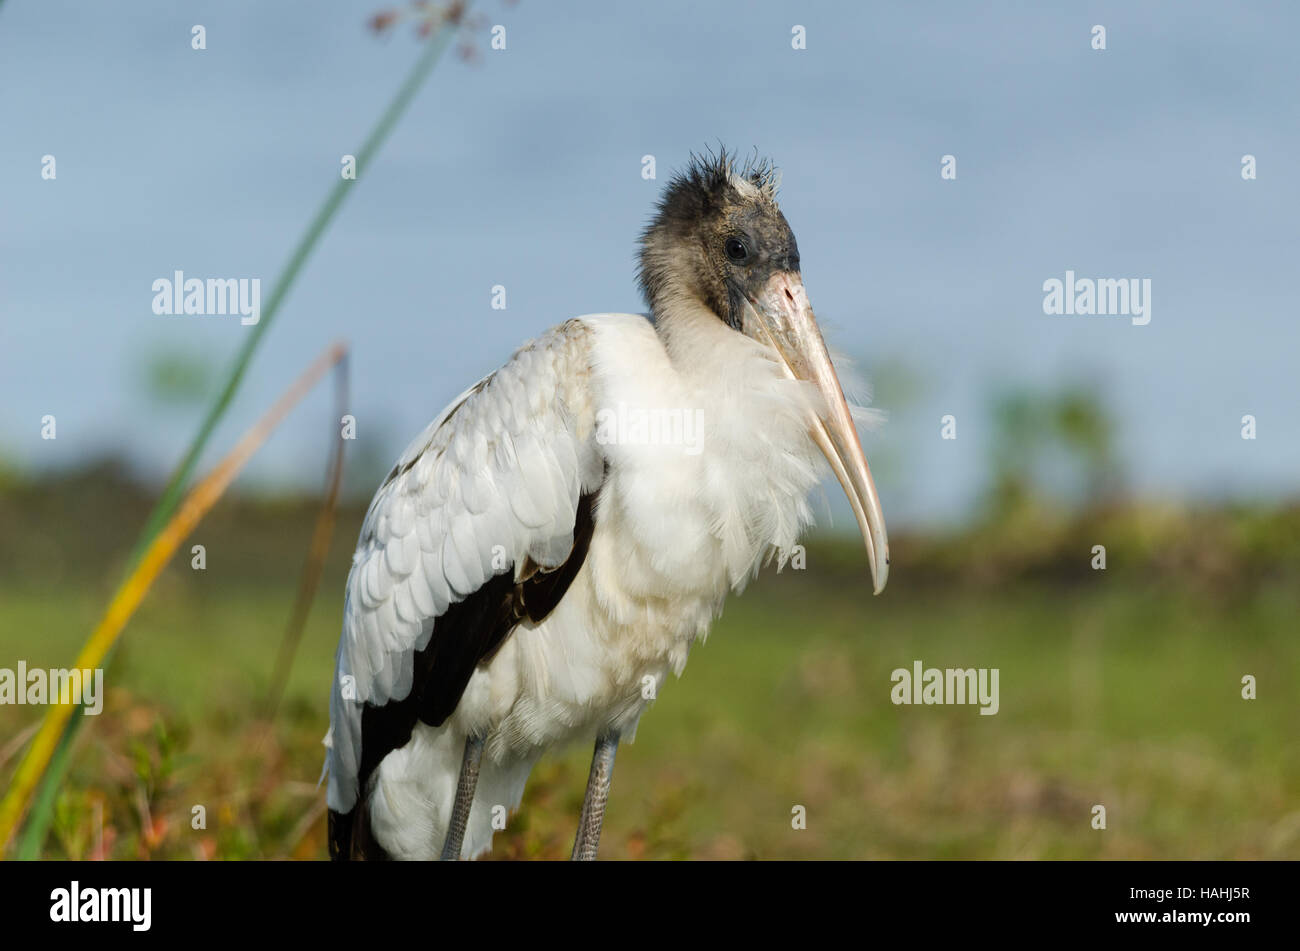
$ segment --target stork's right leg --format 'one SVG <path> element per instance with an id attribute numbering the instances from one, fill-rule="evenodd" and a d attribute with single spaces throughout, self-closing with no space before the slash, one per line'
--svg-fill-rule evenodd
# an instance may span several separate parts
<path id="1" fill-rule="evenodd" d="M 615 755 L 620 735 L 613 731 L 599 735 L 596 741 L 587 788 L 571 858 L 575 861 L 595 861 L 610 786 Z"/>
<path id="2" fill-rule="evenodd" d="M 445 861 L 459 859 L 478 778 L 484 743 L 484 738 L 470 734 L 466 740 L 463 758 L 452 813 L 440 858 Z"/>

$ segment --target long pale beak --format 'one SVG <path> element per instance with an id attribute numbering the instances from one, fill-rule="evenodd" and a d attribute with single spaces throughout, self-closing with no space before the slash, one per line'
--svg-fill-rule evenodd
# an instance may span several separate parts
<path id="1" fill-rule="evenodd" d="M 772 276 L 757 299 L 750 299 L 745 318 L 745 333 L 775 349 L 789 377 L 814 384 L 821 394 L 824 410 L 810 419 L 811 433 L 848 497 L 865 543 L 872 574 L 874 593 L 879 594 L 886 585 L 889 568 L 889 550 L 884 518 L 877 492 L 846 400 L 798 273 L 784 270 Z"/>

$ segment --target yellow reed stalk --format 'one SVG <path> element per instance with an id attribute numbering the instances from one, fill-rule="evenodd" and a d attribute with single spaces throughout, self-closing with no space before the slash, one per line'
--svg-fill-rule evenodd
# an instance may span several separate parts
<path id="1" fill-rule="evenodd" d="M 233 479 L 287 414 L 315 384 L 319 378 L 346 355 L 346 346 L 337 342 L 329 347 L 243 437 L 209 474 L 196 485 L 161 532 L 152 541 L 134 571 L 116 592 L 104 615 L 79 654 L 75 666 L 80 669 L 98 668 L 155 580 L 183 542 L 229 486 Z M 0 852 L 6 849 L 30 802 L 30 798 L 79 703 L 70 696 L 61 695 L 50 706 L 35 737 L 15 773 L 9 789 L 0 805 Z"/>

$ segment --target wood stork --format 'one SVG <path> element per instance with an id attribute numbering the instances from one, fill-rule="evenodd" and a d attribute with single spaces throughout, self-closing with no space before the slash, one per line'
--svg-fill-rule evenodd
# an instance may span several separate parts
<path id="1" fill-rule="evenodd" d="M 796 240 L 775 200 L 776 178 L 768 162 L 738 164 L 725 150 L 696 159 L 670 183 L 641 239 L 639 279 L 650 315 L 602 314 L 572 318 L 520 349 L 509 362 L 462 393 L 407 447 L 370 504 L 348 578 L 326 744 L 330 849 L 333 858 L 472 858 L 490 848 L 494 822 L 519 806 L 529 771 L 546 749 L 568 739 L 595 736 L 595 751 L 572 857 L 595 858 L 617 744 L 634 729 L 669 672 L 680 675 L 694 640 L 704 637 L 730 590 L 740 590 L 773 555 L 781 566 L 811 517 L 806 497 L 822 472 L 819 449 L 848 496 L 864 539 L 876 594 L 885 586 L 889 561 L 882 509 L 846 401 L 802 284 Z M 699 424 L 692 438 L 680 438 L 693 420 Z"/>

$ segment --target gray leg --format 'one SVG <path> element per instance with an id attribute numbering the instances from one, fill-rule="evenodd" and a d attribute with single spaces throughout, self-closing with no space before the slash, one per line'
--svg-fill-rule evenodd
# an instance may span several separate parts
<path id="1" fill-rule="evenodd" d="M 616 749 L 619 741 L 619 734 L 615 732 L 600 734 L 596 740 L 588 784 L 571 859 L 575 861 L 595 861 L 602 823 L 609 792 Z"/>
<path id="2" fill-rule="evenodd" d="M 444 861 L 459 859 L 462 847 L 464 835 L 475 793 L 484 745 L 483 737 L 469 736 L 466 741 L 452 814 L 440 858 Z"/>

